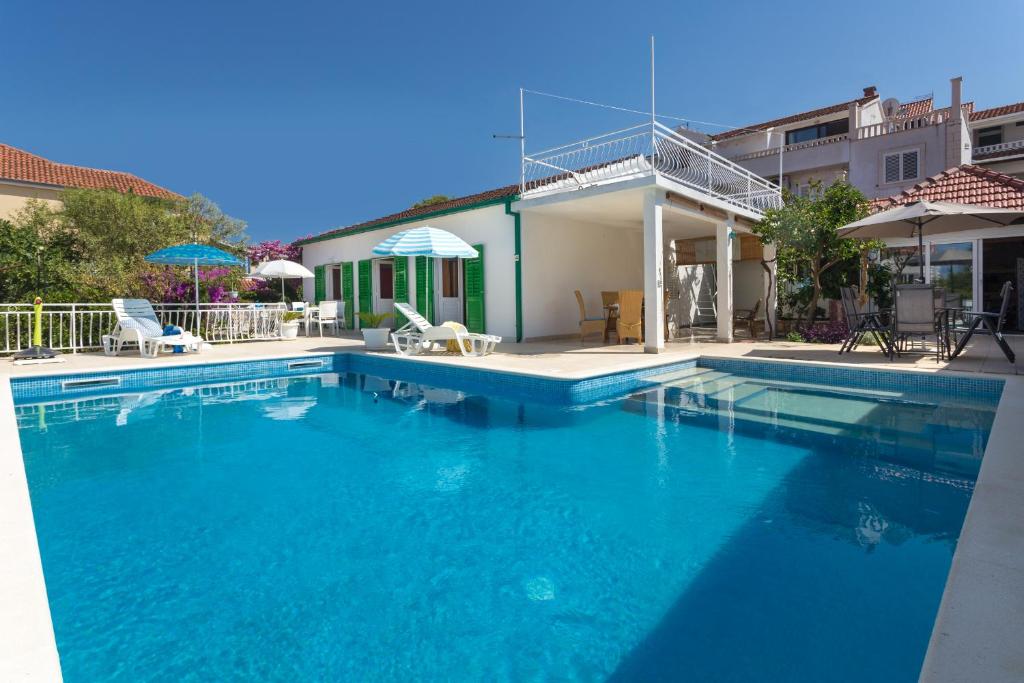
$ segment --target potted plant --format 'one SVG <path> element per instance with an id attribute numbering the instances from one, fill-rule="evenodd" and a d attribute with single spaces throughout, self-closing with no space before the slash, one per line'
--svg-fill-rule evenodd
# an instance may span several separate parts
<path id="1" fill-rule="evenodd" d="M 288 311 L 283 314 L 281 329 L 281 337 L 284 339 L 293 339 L 297 338 L 299 322 L 304 317 L 304 313 L 299 311 Z"/>
<path id="2" fill-rule="evenodd" d="M 393 317 L 391 313 L 358 312 L 358 314 L 361 324 L 361 330 L 367 350 L 381 350 L 387 348 L 389 329 L 388 327 L 382 327 L 383 322 L 388 318 Z"/>

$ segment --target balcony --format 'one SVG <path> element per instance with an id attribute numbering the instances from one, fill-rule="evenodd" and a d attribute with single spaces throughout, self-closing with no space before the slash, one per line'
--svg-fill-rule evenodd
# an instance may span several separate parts
<path id="1" fill-rule="evenodd" d="M 845 133 L 786 145 L 782 149 L 784 172 L 788 174 L 836 166 L 842 166 L 849 163 L 849 136 Z M 777 176 L 779 169 L 779 148 L 776 146 L 732 157 L 733 160 L 753 172 L 763 176 Z"/>
<path id="2" fill-rule="evenodd" d="M 996 144 L 974 147 L 972 152 L 973 160 L 983 160 L 994 159 L 1006 156 L 1024 155 L 1024 139 L 1011 141 Z"/>
<path id="3" fill-rule="evenodd" d="M 782 199 L 779 187 L 659 123 L 640 125 L 523 156 L 522 161 L 521 190 L 524 198 L 579 189 L 637 178 L 660 176 L 724 202 L 759 215 L 767 209 L 781 207 Z"/>

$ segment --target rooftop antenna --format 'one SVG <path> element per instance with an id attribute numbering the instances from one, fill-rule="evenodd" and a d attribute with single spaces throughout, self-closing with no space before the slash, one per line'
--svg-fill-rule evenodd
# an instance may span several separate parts
<path id="1" fill-rule="evenodd" d="M 519 87 L 519 110 L 520 130 L 519 135 L 503 134 L 493 134 L 491 138 L 498 139 L 518 139 L 520 143 L 521 161 L 520 165 L 521 169 L 520 176 L 520 192 L 525 192 L 525 127 L 524 104 L 524 88 Z"/>

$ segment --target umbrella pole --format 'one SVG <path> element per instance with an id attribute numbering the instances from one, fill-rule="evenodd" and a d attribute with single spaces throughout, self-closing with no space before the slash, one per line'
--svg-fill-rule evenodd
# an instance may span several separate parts
<path id="1" fill-rule="evenodd" d="M 284 303 L 285 301 L 285 284 L 283 276 L 281 279 L 281 302 Z"/>
<path id="2" fill-rule="evenodd" d="M 920 279 L 923 284 L 925 282 L 924 263 L 925 256 L 923 249 L 923 225 L 921 219 L 918 219 L 918 227 L 919 255 L 919 269 Z"/>
<path id="3" fill-rule="evenodd" d="M 198 270 L 198 259 L 195 259 L 194 264 L 194 275 L 195 297 L 196 310 L 195 323 L 195 334 L 199 336 L 200 323 L 199 319 L 200 315 L 199 285 Z"/>

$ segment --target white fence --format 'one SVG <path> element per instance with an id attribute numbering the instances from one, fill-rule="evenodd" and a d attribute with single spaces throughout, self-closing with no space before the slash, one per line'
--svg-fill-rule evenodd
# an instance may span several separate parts
<path id="1" fill-rule="evenodd" d="M 677 182 L 738 206 L 758 212 L 782 206 L 782 199 L 779 187 L 659 123 L 636 126 L 524 156 L 522 162 L 522 190 L 525 195 L 571 190 L 611 181 L 657 173 Z"/>
<path id="2" fill-rule="evenodd" d="M 162 325 L 176 325 L 197 334 L 210 343 L 230 343 L 243 341 L 281 339 L 281 323 L 286 308 L 284 304 L 223 303 L 200 303 L 198 313 L 195 304 L 154 304 L 154 310 Z M 65 304 L 43 304 L 42 323 L 42 344 L 55 350 L 73 353 L 102 348 L 102 336 L 113 330 L 117 321 L 110 303 L 69 303 Z M 31 345 L 34 324 L 32 303 L 0 304 L 0 354 L 11 354 Z"/>

